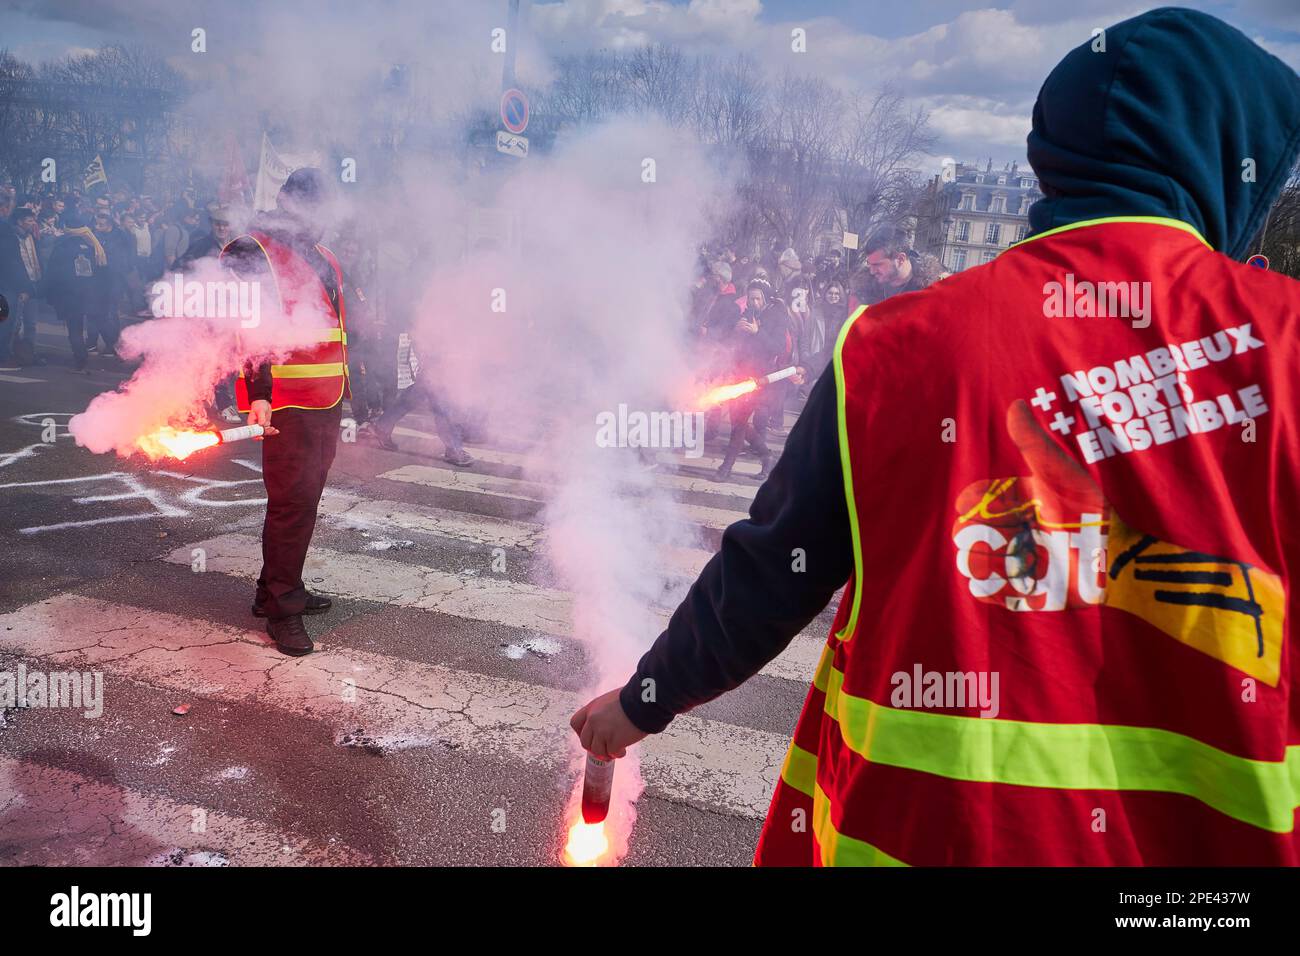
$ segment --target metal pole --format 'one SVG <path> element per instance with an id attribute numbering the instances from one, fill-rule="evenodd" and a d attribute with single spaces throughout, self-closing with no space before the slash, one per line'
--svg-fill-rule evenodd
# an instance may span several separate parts
<path id="1" fill-rule="evenodd" d="M 506 40 L 505 62 L 503 68 L 502 91 L 510 89 L 516 86 L 515 71 L 517 42 L 520 0 L 508 0 L 508 14 Z"/>

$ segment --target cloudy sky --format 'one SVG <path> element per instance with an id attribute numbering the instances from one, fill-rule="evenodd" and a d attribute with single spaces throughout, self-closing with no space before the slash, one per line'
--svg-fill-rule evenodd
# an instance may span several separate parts
<path id="1" fill-rule="evenodd" d="M 1088 38 L 1093 27 L 1108 25 L 1155 6 L 1116 0 L 1026 0 L 991 5 L 973 0 L 576 0 L 533 0 L 527 19 L 536 56 L 667 41 L 698 52 L 748 51 L 776 74 L 786 66 L 816 73 L 841 86 L 871 89 L 890 81 L 930 109 L 939 140 L 937 155 L 951 155 L 965 161 L 1022 160 L 1033 99 L 1044 75 L 1067 50 Z M 220 5 L 183 0 L 0 0 L 0 42 L 23 58 L 40 60 L 106 42 L 137 41 L 178 49 L 177 40 L 188 41 L 188 23 L 203 24 L 214 6 L 226 15 L 245 6 L 253 18 L 252 0 L 225 0 Z M 1294 67 L 1300 67 L 1300 0 L 1194 1 L 1186 4 L 1223 17 Z M 429 31 L 439 32 L 441 41 L 472 42 L 505 5 L 505 0 L 404 0 L 402 16 L 392 17 L 409 36 L 414 25 L 404 17 L 409 9 L 418 9 Z M 321 0 L 315 7 L 343 19 L 363 7 L 370 23 L 383 22 L 384 3 Z M 793 53 L 790 38 L 795 26 L 806 30 L 807 52 Z M 285 0 L 265 0 L 263 11 Z"/>

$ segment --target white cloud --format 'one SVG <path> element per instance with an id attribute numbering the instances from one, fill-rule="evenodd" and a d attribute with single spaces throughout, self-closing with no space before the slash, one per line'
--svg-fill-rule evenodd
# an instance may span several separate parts
<path id="1" fill-rule="evenodd" d="M 1132 0 L 1071 0 L 1067 4 L 1057 0 L 1014 0 L 1010 7 L 1021 23 L 1048 25 L 1085 19 L 1092 21 L 1092 26 L 1103 27 L 1119 22 L 1155 5 L 1144 7 L 1135 7 Z"/>
<path id="2" fill-rule="evenodd" d="M 940 104 L 931 110 L 931 122 L 938 134 L 944 141 L 956 144 L 967 144 L 975 142 L 1003 147 L 1002 152 L 1010 159 L 1023 153 L 1026 137 L 1030 129 L 1030 119 L 1028 115 L 1005 115 L 994 109 L 983 109 L 950 104 Z"/>
<path id="3" fill-rule="evenodd" d="M 1300 71 L 1300 42 L 1271 41 L 1260 36 L 1256 36 L 1251 38 L 1267 51 L 1273 54 L 1293 68 Z"/>
<path id="4" fill-rule="evenodd" d="M 1245 18 L 1281 29 L 1300 33 L 1300 6 L 1293 0 L 1237 0 L 1236 10 Z"/>
<path id="5" fill-rule="evenodd" d="M 887 83 L 897 84 L 913 102 L 929 106 L 942 140 L 937 148 L 955 153 L 1005 151 L 1020 156 L 1034 98 L 1045 76 L 1069 49 L 1089 39 L 1091 28 L 1125 19 L 1148 7 L 1131 0 L 967 0 L 964 6 L 989 5 L 961 11 L 963 0 L 889 0 L 918 8 L 905 22 L 926 25 L 905 35 L 884 37 L 862 31 L 874 21 L 827 0 L 800 5 L 798 17 L 777 23 L 759 0 L 534 0 L 528 7 L 519 65 L 521 75 L 540 85 L 551 75 L 546 57 L 598 49 L 626 49 L 657 42 L 674 44 L 689 54 L 733 55 L 744 51 L 774 77 L 786 69 L 817 74 L 840 88 L 872 91 Z M 172 27 L 195 0 L 46 0 L 39 14 L 25 13 L 21 42 L 42 60 L 85 45 L 111 21 L 121 31 L 160 43 L 165 35 L 188 66 L 187 32 Z M 445 44 L 459 55 L 446 58 L 452 70 L 487 23 L 501 20 L 505 3 L 485 0 L 400 0 L 387 13 L 384 48 L 372 51 L 365 61 L 418 62 Z M 1247 26 L 1260 43 L 1293 66 L 1300 66 L 1300 36 L 1285 30 L 1300 29 L 1298 0 L 1186 0 Z M 319 49 L 298 49 L 291 26 L 307 0 L 279 4 L 253 7 L 257 0 L 227 0 L 232 20 L 283 29 L 295 54 L 284 59 L 319 58 Z M 349 62 L 348 43 L 374 20 L 371 13 L 350 6 L 322 18 L 306 35 L 324 32 L 341 40 L 334 62 Z M 492 87 L 493 60 L 485 55 L 476 65 L 475 89 Z M 243 45 L 256 74 L 266 74 L 264 43 Z M 274 86 L 294 91 L 316 75 L 307 69 L 299 81 L 292 70 Z M 807 32 L 807 53 L 792 52 L 790 30 L 797 25 Z M 435 70 L 439 87 L 454 91 L 466 85 L 464 78 L 447 77 Z M 840 9 L 860 26 L 855 28 L 828 12 Z"/>
<path id="6" fill-rule="evenodd" d="M 82 45 L 61 43 L 56 41 L 31 41 L 14 47 L 9 51 L 20 60 L 35 63 L 58 60 L 68 57 L 79 57 L 96 52 L 96 48 Z"/>
<path id="7" fill-rule="evenodd" d="M 777 23 L 762 20 L 759 0 L 694 0 L 684 7 L 655 0 L 570 0 L 533 6 L 532 21 L 545 47 L 556 53 L 591 47 L 615 48 L 651 42 L 670 42 L 694 53 L 749 53 L 773 76 L 788 68 L 817 74 L 844 89 L 874 90 L 886 83 L 898 84 L 912 99 L 934 110 L 933 123 L 941 138 L 940 148 L 961 153 L 994 151 L 1011 159 L 1022 155 L 1033 99 L 1045 75 L 1068 49 L 1087 40 L 1094 20 L 1032 25 L 1021 22 L 1011 10 L 983 9 L 961 12 L 950 20 L 911 35 L 887 39 L 851 29 L 834 17 L 822 16 Z M 791 27 L 800 25 L 807 34 L 807 53 L 791 52 Z"/>
<path id="8" fill-rule="evenodd" d="M 547 39 L 571 51 L 595 47 L 619 47 L 669 41 L 695 50 L 721 44 L 743 43 L 761 31 L 759 24 L 762 7 L 760 0 L 694 0 L 686 6 L 672 4 L 662 0 L 562 0 L 558 2 L 534 3 L 529 10 L 529 26 Z"/>

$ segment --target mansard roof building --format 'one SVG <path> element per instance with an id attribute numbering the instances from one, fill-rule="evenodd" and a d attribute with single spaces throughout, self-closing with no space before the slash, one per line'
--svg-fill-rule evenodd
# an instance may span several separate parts
<path id="1" fill-rule="evenodd" d="M 1022 169 L 1014 162 L 994 170 L 991 159 L 985 168 L 948 161 L 927 186 L 918 218 L 915 248 L 938 258 L 946 271 L 955 272 L 990 261 L 1006 248 L 1028 234 L 1028 208 L 1042 196 L 1037 178 L 1029 168 Z"/>

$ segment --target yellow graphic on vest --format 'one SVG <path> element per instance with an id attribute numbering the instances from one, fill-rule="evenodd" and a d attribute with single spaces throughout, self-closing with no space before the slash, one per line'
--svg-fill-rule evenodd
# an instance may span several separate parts
<path id="1" fill-rule="evenodd" d="M 1111 517 L 1109 579 L 1104 604 L 1133 613 L 1178 640 L 1274 687 L 1279 680 L 1285 601 L 1285 594 L 1280 578 L 1257 567 L 1230 558 L 1191 551 L 1130 529 L 1121 520 Z"/>

